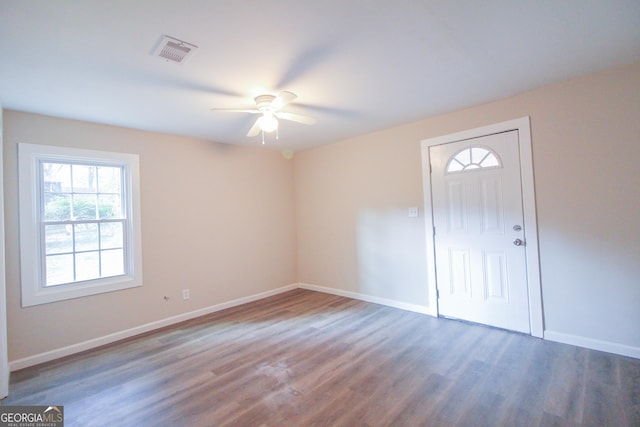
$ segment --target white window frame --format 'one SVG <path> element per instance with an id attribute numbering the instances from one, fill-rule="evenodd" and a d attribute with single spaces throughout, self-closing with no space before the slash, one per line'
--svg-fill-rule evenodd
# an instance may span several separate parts
<path id="1" fill-rule="evenodd" d="M 139 156 L 134 154 L 110 152 L 64 147 L 19 143 L 19 154 L 20 250 L 22 307 L 30 306 L 109 292 L 142 286 L 142 265 L 139 172 Z M 42 230 L 40 162 L 55 162 L 82 163 L 100 165 L 120 165 L 124 169 L 122 187 L 126 219 L 124 239 L 125 253 L 125 274 L 122 275 L 53 286 L 44 286 L 43 258 L 44 254 Z"/>

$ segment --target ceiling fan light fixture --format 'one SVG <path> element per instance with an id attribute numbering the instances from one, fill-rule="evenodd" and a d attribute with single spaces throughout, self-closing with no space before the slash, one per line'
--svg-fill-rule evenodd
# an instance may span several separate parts
<path id="1" fill-rule="evenodd" d="M 275 131 L 278 127 L 278 121 L 276 117 L 270 112 L 265 112 L 260 119 L 260 129 L 264 132 L 269 133 Z"/>

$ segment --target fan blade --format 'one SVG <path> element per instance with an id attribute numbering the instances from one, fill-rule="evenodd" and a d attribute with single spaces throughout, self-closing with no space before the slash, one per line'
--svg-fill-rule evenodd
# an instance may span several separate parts
<path id="1" fill-rule="evenodd" d="M 251 113 L 253 114 L 260 113 L 260 111 L 256 109 L 246 109 L 226 108 L 213 108 L 208 111 L 219 111 L 234 112 Z"/>
<path id="2" fill-rule="evenodd" d="M 276 116 L 281 119 L 292 121 L 303 124 L 311 125 L 316 123 L 316 119 L 312 117 L 303 115 L 281 112 L 277 112 Z"/>
<path id="3" fill-rule="evenodd" d="M 257 135 L 260 133 L 261 129 L 260 124 L 262 117 L 259 117 L 251 128 L 247 134 L 248 137 L 252 137 Z"/>
<path id="4" fill-rule="evenodd" d="M 279 110 L 297 98 L 297 95 L 291 92 L 287 91 L 283 91 L 271 102 L 271 106 L 274 111 L 278 111 Z"/>

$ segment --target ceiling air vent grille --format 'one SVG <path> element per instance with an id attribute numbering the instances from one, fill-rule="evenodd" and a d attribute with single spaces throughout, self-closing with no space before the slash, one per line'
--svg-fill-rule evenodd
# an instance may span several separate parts
<path id="1" fill-rule="evenodd" d="M 153 55 L 165 59 L 165 60 L 181 64 L 185 62 L 188 57 L 192 55 L 197 46 L 193 44 L 168 36 L 162 36 L 161 39 L 153 53 Z"/>

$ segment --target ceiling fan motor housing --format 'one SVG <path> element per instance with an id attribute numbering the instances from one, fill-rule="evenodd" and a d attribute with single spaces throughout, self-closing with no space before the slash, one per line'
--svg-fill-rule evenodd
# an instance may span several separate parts
<path id="1" fill-rule="evenodd" d="M 255 98 L 255 100 L 258 110 L 262 112 L 271 110 L 272 105 L 271 105 L 273 100 L 275 99 L 275 95 L 260 95 Z"/>

